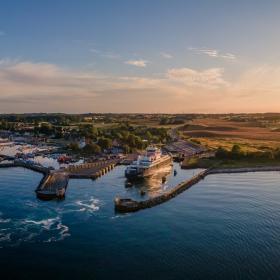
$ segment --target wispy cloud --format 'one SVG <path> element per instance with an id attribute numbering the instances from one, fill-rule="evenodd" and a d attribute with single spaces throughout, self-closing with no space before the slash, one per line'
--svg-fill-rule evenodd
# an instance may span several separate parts
<path id="1" fill-rule="evenodd" d="M 217 58 L 221 58 L 231 60 L 236 60 L 236 55 L 233 54 L 228 52 L 222 52 L 216 49 L 204 48 L 198 48 L 190 47 L 189 50 L 194 52 L 198 54 L 202 54 L 206 55 L 210 57 Z"/>
<path id="2" fill-rule="evenodd" d="M 166 59 L 170 59 L 174 57 L 170 54 L 166 52 L 162 52 L 161 51 L 160 56 Z"/>
<path id="3" fill-rule="evenodd" d="M 125 61 L 125 64 L 132 65 L 138 67 L 146 67 L 149 62 L 146 60 L 140 59 L 138 60 L 131 60 Z"/>
<path id="4" fill-rule="evenodd" d="M 174 68 L 168 70 L 167 75 L 168 78 L 174 81 L 181 82 L 187 85 L 188 86 L 209 87 L 213 88 L 214 87 L 226 86 L 227 82 L 223 79 L 224 69 L 222 68 L 210 68 L 205 70 L 199 71 L 193 69 L 187 68 Z"/>
<path id="5" fill-rule="evenodd" d="M 231 82 L 225 78 L 225 70 L 221 68 L 208 68 L 199 70 L 186 67 L 180 68 L 172 68 L 157 77 L 103 75 L 93 71 L 64 68 L 54 64 L 6 59 L 1 59 L 0 64 L 0 112 L 22 112 L 39 111 L 82 112 L 88 111 L 103 112 L 206 112 L 275 111 L 279 110 L 280 74 L 280 67 L 262 66 L 244 71 L 238 78 Z"/>
<path id="6" fill-rule="evenodd" d="M 90 52 L 91 52 L 101 57 L 107 58 L 110 59 L 120 59 L 121 57 L 120 55 L 114 52 L 108 51 L 104 51 L 92 48 L 91 50 L 90 48 Z"/>

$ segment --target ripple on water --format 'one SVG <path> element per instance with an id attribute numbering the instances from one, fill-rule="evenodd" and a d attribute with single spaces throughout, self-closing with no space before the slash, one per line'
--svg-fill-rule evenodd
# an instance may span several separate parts
<path id="1" fill-rule="evenodd" d="M 133 187 L 128 189 L 124 187 L 123 169 L 117 167 L 107 175 L 95 181 L 86 180 L 69 182 L 66 199 L 60 202 L 41 202 L 34 199 L 34 190 L 40 178 L 29 174 L 23 182 L 13 179 L 13 175 L 7 175 L 6 181 L 0 176 L 0 204 L 2 213 L 0 217 L 0 246 L 16 246 L 22 243 L 42 242 L 57 242 L 66 238 L 67 242 L 62 246 L 67 250 L 57 250 L 58 258 L 65 258 L 65 252 L 69 253 L 69 258 L 77 260 L 80 277 L 85 278 L 100 268 L 100 274 L 104 275 L 104 260 L 108 260 L 111 274 L 101 279 L 112 279 L 121 269 L 130 276 L 136 274 L 135 279 L 141 279 L 149 275 L 164 279 L 225 279 L 230 278 L 239 279 L 246 275 L 246 279 L 278 279 L 279 265 L 280 200 L 279 173 L 231 174 L 212 175 L 170 201 L 153 208 L 125 215 L 116 215 L 113 211 L 113 199 L 117 193 L 128 197 L 133 190 L 139 191 Z M 168 185 L 173 186 L 185 176 L 179 168 L 177 176 L 168 181 Z M 37 258 L 35 246 L 28 246 L 29 252 L 35 253 L 29 264 L 33 265 Z M 21 255 L 12 255 L 7 261 L 21 261 Z M 41 246 L 42 251 L 52 249 L 51 246 Z M 90 260 L 88 266 L 84 265 L 85 259 Z M 138 278 L 137 271 L 144 272 Z M 83 248 L 79 250 L 72 250 L 72 248 Z M 65 268 L 59 263 L 59 269 Z M 23 196 L 18 196 L 19 190 Z M 2 193 L 7 195 L 3 198 Z M 127 264 L 124 268 L 123 263 Z"/>

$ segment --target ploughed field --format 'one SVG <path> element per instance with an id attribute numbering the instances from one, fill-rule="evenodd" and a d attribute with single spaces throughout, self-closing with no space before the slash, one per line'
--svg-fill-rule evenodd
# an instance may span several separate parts
<path id="1" fill-rule="evenodd" d="M 206 118 L 202 119 L 195 119 L 180 128 L 181 135 L 187 138 L 190 138 L 197 142 L 210 148 L 217 148 L 221 146 L 225 148 L 231 148 L 233 144 L 238 144 L 251 151 L 264 150 L 279 147 L 280 137 L 280 131 L 271 129 L 267 127 L 261 127 L 258 122 L 248 121 L 239 122 L 216 118 Z"/>

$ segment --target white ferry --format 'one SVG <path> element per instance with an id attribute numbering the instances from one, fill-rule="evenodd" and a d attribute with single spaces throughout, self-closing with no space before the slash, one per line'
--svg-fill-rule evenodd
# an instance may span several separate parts
<path id="1" fill-rule="evenodd" d="M 139 155 L 137 160 L 135 161 L 130 165 L 126 168 L 125 173 L 126 178 L 131 179 L 143 178 L 151 176 L 155 173 L 157 172 L 158 168 L 168 165 L 172 164 L 172 157 L 168 155 L 163 155 L 159 149 L 154 147 L 148 147 L 144 156 Z"/>

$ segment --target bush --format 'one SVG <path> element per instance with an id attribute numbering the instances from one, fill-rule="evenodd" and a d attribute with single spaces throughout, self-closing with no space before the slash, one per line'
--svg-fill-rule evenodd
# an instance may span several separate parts
<path id="1" fill-rule="evenodd" d="M 216 152 L 216 157 L 220 159 L 225 159 L 229 158 L 229 152 L 225 149 L 221 147 L 220 146 Z"/>
<path id="2" fill-rule="evenodd" d="M 87 144 L 83 149 L 83 153 L 84 152 L 88 154 L 96 154 L 101 153 L 101 149 L 99 145 L 92 143 Z"/>
<path id="3" fill-rule="evenodd" d="M 76 143 L 70 143 L 68 147 L 70 150 L 75 151 L 75 152 L 80 150 L 78 143 L 74 142 Z"/>
<path id="4" fill-rule="evenodd" d="M 102 137 L 103 138 L 99 138 L 98 141 L 98 145 L 103 149 L 108 149 L 112 147 L 112 140 L 108 138 Z"/>

